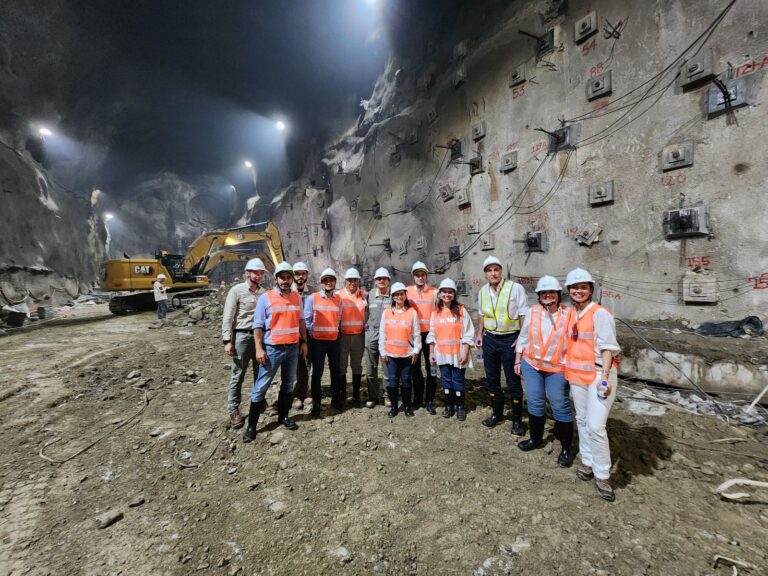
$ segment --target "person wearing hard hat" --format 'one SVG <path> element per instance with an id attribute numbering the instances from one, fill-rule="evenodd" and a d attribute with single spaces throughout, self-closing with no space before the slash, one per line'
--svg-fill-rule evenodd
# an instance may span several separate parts
<path id="1" fill-rule="evenodd" d="M 297 428 L 296 424 L 288 415 L 291 407 L 293 390 L 296 382 L 297 363 L 300 357 L 306 360 L 307 352 L 307 338 L 305 322 L 302 316 L 299 295 L 292 288 L 294 274 L 292 266 L 285 261 L 276 266 L 274 273 L 276 287 L 259 296 L 254 313 L 252 327 L 254 331 L 255 359 L 259 366 L 258 371 L 251 394 L 247 428 L 242 439 L 246 442 L 254 441 L 259 415 L 259 405 L 264 401 L 267 390 L 274 379 L 278 369 L 281 368 L 281 384 L 278 396 L 278 423 L 288 429 L 293 430 Z"/>
<path id="2" fill-rule="evenodd" d="M 343 411 L 346 400 L 346 378 L 347 366 L 351 365 L 353 384 L 353 401 L 357 407 L 361 402 L 360 392 L 362 379 L 362 362 L 365 346 L 365 333 L 366 295 L 360 287 L 360 274 L 356 268 L 349 268 L 346 272 L 344 278 L 345 285 L 338 293 L 341 299 L 341 307 L 340 362 L 339 366 L 340 376 L 339 382 L 340 394 L 334 407 Z"/>
<path id="3" fill-rule="evenodd" d="M 429 366 L 429 347 L 425 341 L 429 330 L 431 315 L 434 308 L 437 293 L 435 287 L 428 285 L 428 268 L 422 261 L 416 261 L 412 267 L 412 276 L 415 283 L 407 287 L 407 294 L 409 305 L 415 309 L 419 318 L 419 324 L 422 342 L 421 350 L 424 357 L 424 364 L 426 376 L 426 391 L 425 387 L 425 377 L 421 374 L 420 358 L 412 368 L 411 373 L 413 384 L 412 389 L 413 397 L 412 401 L 414 410 L 418 409 L 423 403 L 428 413 L 432 415 L 436 414 L 433 404 L 436 388 L 436 377 L 432 375 Z"/>
<path id="4" fill-rule="evenodd" d="M 556 462 L 562 467 L 571 467 L 573 460 L 572 446 L 573 428 L 573 419 L 569 396 L 569 387 L 564 375 L 567 310 L 561 305 L 562 289 L 558 280 L 551 276 L 541 276 L 535 289 L 539 302 L 531 307 L 525 317 L 516 345 L 515 372 L 523 377 L 527 401 L 530 435 L 529 439 L 518 443 L 518 447 L 525 452 L 543 446 L 543 437 L 546 420 L 545 401 L 549 400 L 555 421 L 555 436 L 560 439 L 561 449 Z"/>
<path id="5" fill-rule="evenodd" d="M 164 284 L 167 278 L 163 273 L 157 275 L 156 281 L 153 284 L 153 294 L 157 307 L 157 314 L 158 320 L 165 320 L 167 312 L 167 296 L 166 292 L 167 288 Z"/>
<path id="6" fill-rule="evenodd" d="M 406 288 L 404 284 L 397 282 L 391 287 L 392 302 L 389 308 L 385 309 L 380 326 L 379 343 L 379 351 L 381 359 L 389 371 L 389 383 L 388 396 L 392 402 L 388 415 L 393 418 L 399 413 L 398 396 L 402 392 L 403 409 L 405 416 L 413 416 L 410 391 L 411 383 L 410 373 L 413 366 L 417 363 L 421 349 L 421 338 L 418 314 L 408 301 Z"/>
<path id="7" fill-rule="evenodd" d="M 476 336 L 476 345 L 482 348 L 485 370 L 487 388 L 491 398 L 493 414 L 481 423 L 490 428 L 503 421 L 504 405 L 504 394 L 501 384 L 501 370 L 503 366 L 507 386 L 512 400 L 512 434 L 520 436 L 524 433 L 523 420 L 523 391 L 520 378 L 514 371 L 515 352 L 514 348 L 527 307 L 527 297 L 524 289 L 519 283 L 502 279 L 502 266 L 500 260 L 492 255 L 484 260 L 483 269 L 488 283 L 483 286 L 478 294 L 478 324 Z"/>
<path id="8" fill-rule="evenodd" d="M 594 281 L 590 273 L 578 267 L 567 274 L 565 285 L 573 306 L 567 317 L 566 328 L 565 377 L 569 383 L 575 409 L 582 465 L 577 469 L 577 477 L 586 482 L 594 478 L 599 496 L 608 501 L 615 501 L 615 495 L 610 482 L 611 455 L 606 428 L 607 418 L 617 392 L 617 356 L 621 350 L 616 338 L 615 320 L 608 310 L 591 300 L 594 292 Z"/>
<path id="9" fill-rule="evenodd" d="M 340 342 L 339 337 L 341 317 L 341 297 L 335 293 L 337 278 L 336 272 L 332 268 L 327 268 L 321 272 L 320 281 L 320 289 L 307 298 L 304 307 L 303 313 L 310 343 L 309 350 L 311 355 L 312 369 L 311 377 L 312 409 L 311 413 L 314 418 L 321 414 L 321 383 L 326 357 L 328 362 L 331 382 L 331 393 L 332 403 L 337 404 L 340 393 L 338 384 L 339 376 Z"/>
<path id="10" fill-rule="evenodd" d="M 458 300 L 456 283 L 451 278 L 446 278 L 439 284 L 437 303 L 430 320 L 430 328 L 426 341 L 430 347 L 430 360 L 433 366 L 439 367 L 444 395 L 445 408 L 442 415 L 445 419 L 452 417 L 455 411 L 458 420 L 463 421 L 467 418 L 464 401 L 464 380 L 466 369 L 472 367 L 470 351 L 474 338 L 474 328 L 470 315 Z"/>
<path id="11" fill-rule="evenodd" d="M 310 351 L 306 359 L 300 359 L 297 364 L 297 382 L 294 390 L 293 409 L 303 409 L 306 404 L 310 404 L 310 399 L 308 398 L 309 386 L 309 360 L 312 356 Z M 302 312 L 307 300 L 311 295 L 311 290 L 307 283 L 309 275 L 309 267 L 303 262 L 297 262 L 293 265 L 294 279 L 294 284 L 293 289 L 299 294 Z"/>
<path id="12" fill-rule="evenodd" d="M 375 271 L 374 276 L 375 289 L 367 295 L 366 321 L 365 328 L 366 363 L 366 376 L 368 393 L 366 407 L 373 408 L 380 400 L 381 390 L 378 383 L 379 351 L 379 331 L 384 310 L 391 305 L 390 287 L 391 277 L 389 272 L 385 267 L 380 267 Z M 383 370 L 383 382 L 385 391 L 389 384 L 388 370 Z"/>
<path id="13" fill-rule="evenodd" d="M 247 261 L 244 272 L 245 281 L 234 286 L 228 291 L 222 314 L 222 337 L 225 354 L 232 358 L 231 373 L 228 388 L 227 407 L 230 419 L 230 425 L 234 430 L 243 427 L 243 418 L 240 411 L 242 385 L 249 365 L 253 361 L 255 352 L 252 325 L 254 312 L 258 298 L 265 292 L 262 286 L 266 269 L 261 259 L 255 258 Z M 255 362 L 253 362 L 254 380 L 257 372 Z"/>

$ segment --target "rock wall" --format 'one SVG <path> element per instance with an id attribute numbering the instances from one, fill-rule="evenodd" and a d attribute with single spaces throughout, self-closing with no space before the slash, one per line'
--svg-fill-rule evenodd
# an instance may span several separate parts
<path id="1" fill-rule="evenodd" d="M 359 120 L 306 174 L 277 197 L 274 205 L 289 260 L 307 259 L 316 273 L 329 263 L 342 269 L 357 263 L 368 279 L 377 266 L 388 266 L 400 280 L 408 280 L 411 262 L 424 259 L 437 276 L 463 280 L 464 301 L 471 303 L 484 280 L 480 264 L 489 253 L 501 257 L 510 275 L 530 289 L 543 273 L 563 277 L 573 266 L 587 267 L 599 280 L 602 302 L 621 317 L 640 319 L 675 317 L 695 321 L 763 315 L 768 285 L 764 190 L 768 169 L 752 151 L 762 149 L 768 121 L 760 106 L 768 95 L 765 79 L 768 63 L 768 5 L 760 1 L 741 0 L 719 19 L 726 2 L 686 0 L 620 4 L 605 0 L 560 2 L 538 1 L 508 3 L 497 1 L 452 4 L 398 36 L 391 58 Z M 663 226 L 666 211 L 701 204 L 708 208 L 709 226 L 701 226 L 701 235 L 668 239 Z M 719 94 L 711 78 L 698 87 L 683 87 L 698 63 L 737 92 L 729 113 L 707 114 L 707 100 Z M 609 74 L 612 86 L 607 95 L 593 97 L 586 93 Z M 594 34 L 577 43 L 575 36 L 592 12 Z M 527 249 L 528 233 L 545 235 L 542 252 Z M 613 201 L 589 194 L 602 185 L 604 191 L 613 185 Z M 685 165 L 689 153 L 693 165 L 662 171 L 662 160 Z M 566 143 L 549 134 L 563 126 L 571 131 Z M 459 139 L 462 153 L 452 161 L 448 144 Z M 675 225 L 692 227 L 684 212 Z M 467 163 L 480 158 L 476 171 Z"/>

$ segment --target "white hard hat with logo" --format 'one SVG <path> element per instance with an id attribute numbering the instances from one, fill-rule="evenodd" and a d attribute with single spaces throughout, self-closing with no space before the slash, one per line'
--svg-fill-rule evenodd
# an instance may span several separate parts
<path id="1" fill-rule="evenodd" d="M 309 272 L 309 270 L 307 266 L 304 262 L 296 262 L 293 266 L 293 271 L 294 273 L 299 272 Z"/>
<path id="2" fill-rule="evenodd" d="M 568 273 L 567 278 L 566 276 L 565 286 L 568 287 L 574 284 L 585 282 L 594 284 L 594 280 L 588 271 L 580 268 L 576 268 Z"/>
<path id="3" fill-rule="evenodd" d="M 550 291 L 562 291 L 562 288 L 558 280 L 554 276 L 545 275 L 540 278 L 535 289 L 535 292 Z"/>
<path id="4" fill-rule="evenodd" d="M 260 258 L 253 258 L 248 261 L 245 267 L 245 271 L 267 271 L 263 262 Z"/>
<path id="5" fill-rule="evenodd" d="M 164 280 L 168 278 L 163 274 L 162 273 L 157 276 L 157 280 Z"/>
<path id="6" fill-rule="evenodd" d="M 497 257 L 493 256 L 489 256 L 484 260 L 483 265 L 483 270 L 485 271 L 487 267 L 494 264 L 499 266 L 499 267 L 503 268 L 503 266 L 501 262 Z"/>
<path id="7" fill-rule="evenodd" d="M 457 287 L 455 282 L 451 279 L 449 278 L 445 278 L 447 279 L 442 280 L 439 286 L 439 290 L 447 289 L 451 289 L 455 292 L 457 291 Z"/>
<path id="8" fill-rule="evenodd" d="M 413 264 L 412 269 L 412 274 L 416 272 L 417 271 L 424 271 L 425 273 L 429 273 L 429 271 L 425 263 L 421 262 L 422 261 L 418 261 Z"/>
<path id="9" fill-rule="evenodd" d="M 337 280 L 337 275 L 335 271 L 331 268 L 330 267 L 323 270 L 320 276 L 321 282 L 324 278 L 328 277 L 332 277 Z"/>
<path id="10" fill-rule="evenodd" d="M 282 262 L 275 268 L 274 275 L 276 277 L 282 273 L 289 272 L 293 277 L 293 268 L 291 264 L 287 262 Z"/>
<path id="11" fill-rule="evenodd" d="M 349 268 L 345 273 L 345 277 L 344 275 L 345 280 L 350 279 L 355 279 L 360 280 L 361 278 L 360 274 L 358 270 L 354 268 Z"/>
<path id="12" fill-rule="evenodd" d="M 381 267 L 376 270 L 376 271 L 374 275 L 374 279 L 382 278 L 386 278 L 391 279 L 390 273 L 388 271 L 385 267 Z"/>
<path id="13" fill-rule="evenodd" d="M 401 282 L 397 282 L 392 285 L 390 292 L 393 294 L 400 291 L 405 291 L 407 290 L 405 285 Z"/>

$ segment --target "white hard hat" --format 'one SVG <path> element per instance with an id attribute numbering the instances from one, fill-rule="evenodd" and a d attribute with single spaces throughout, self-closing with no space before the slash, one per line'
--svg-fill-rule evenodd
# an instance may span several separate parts
<path id="1" fill-rule="evenodd" d="M 246 263 L 245 270 L 248 271 L 266 271 L 263 261 L 259 258 L 253 258 Z"/>
<path id="2" fill-rule="evenodd" d="M 361 278 L 360 274 L 358 270 L 354 268 L 349 268 L 345 273 L 344 277 L 345 281 L 347 279 L 355 279 L 360 280 Z"/>
<path id="3" fill-rule="evenodd" d="M 275 277 L 284 272 L 289 272 L 293 277 L 293 268 L 290 263 L 286 262 L 282 262 L 275 268 L 274 275 Z"/>
<path id="4" fill-rule="evenodd" d="M 545 275 L 540 278 L 535 289 L 535 292 L 550 291 L 562 291 L 562 288 L 558 280 L 554 276 Z"/>
<path id="5" fill-rule="evenodd" d="M 594 280 L 588 271 L 580 268 L 576 268 L 569 272 L 566 277 L 565 286 L 568 287 L 572 285 L 577 283 L 586 282 L 594 284 Z"/>
<path id="6" fill-rule="evenodd" d="M 444 278 L 446 279 L 442 280 L 439 286 L 438 290 L 446 289 L 450 289 L 456 292 L 457 288 L 456 284 L 453 280 L 449 278 Z"/>
<path id="7" fill-rule="evenodd" d="M 293 271 L 294 273 L 299 272 L 309 272 L 309 270 L 307 266 L 304 262 L 296 262 L 293 266 Z"/>
<path id="8" fill-rule="evenodd" d="M 413 275 L 414 272 L 421 270 L 427 273 L 429 273 L 429 271 L 425 263 L 421 262 L 422 261 L 418 261 L 413 264 L 413 265 L 411 270 Z"/>
<path id="9" fill-rule="evenodd" d="M 503 268 L 503 266 L 501 262 L 497 257 L 493 256 L 489 256 L 484 260 L 483 264 L 483 268 L 484 272 L 485 270 L 488 266 L 493 264 L 497 265 L 502 268 Z"/>
<path id="10" fill-rule="evenodd" d="M 392 286 L 389 293 L 393 294 L 399 291 L 405 291 L 407 290 L 406 286 L 402 283 L 401 282 L 397 282 L 392 285 Z"/>
<path id="11" fill-rule="evenodd" d="M 337 280 L 337 275 L 335 271 L 331 268 L 330 267 L 323 270 L 320 276 L 321 281 L 324 278 L 328 277 L 332 277 Z"/>
<path id="12" fill-rule="evenodd" d="M 390 273 L 388 271 L 385 267 L 381 267 L 376 270 L 376 271 L 374 275 L 374 279 L 382 278 L 386 278 L 391 279 Z"/>
<path id="13" fill-rule="evenodd" d="M 157 276 L 157 280 L 166 279 L 168 278 L 163 274 L 162 273 Z"/>

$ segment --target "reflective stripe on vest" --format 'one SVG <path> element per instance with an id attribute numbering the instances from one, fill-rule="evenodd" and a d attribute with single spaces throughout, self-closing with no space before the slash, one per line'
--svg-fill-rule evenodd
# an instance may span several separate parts
<path id="1" fill-rule="evenodd" d="M 271 290 L 266 293 L 269 300 L 271 317 L 270 324 L 270 331 L 272 343 L 276 345 L 294 344 L 299 342 L 299 330 L 301 315 L 300 299 L 298 293 L 292 291 L 287 298 L 279 294 L 275 290 Z"/>
<path id="2" fill-rule="evenodd" d="M 339 332 L 339 319 L 341 312 L 341 300 L 338 294 L 328 297 L 324 297 L 321 293 L 317 292 L 312 295 L 313 316 L 312 333 L 312 337 L 318 340 L 336 340 Z"/>
<path id="3" fill-rule="evenodd" d="M 447 307 L 440 310 L 435 310 L 432 314 L 432 322 L 436 343 L 436 352 L 442 355 L 459 355 L 461 350 L 461 339 L 463 324 L 464 307 L 460 304 L 459 311 L 459 317 L 455 316 Z"/>
<path id="4" fill-rule="evenodd" d="M 533 367 L 541 371 L 553 373 L 563 373 L 563 369 L 567 315 L 562 309 L 557 314 L 554 324 L 545 343 L 543 338 L 542 323 L 545 317 L 549 315 L 542 305 L 537 304 L 532 306 L 529 313 L 528 346 L 524 354 L 526 361 Z"/>
<path id="5" fill-rule="evenodd" d="M 341 334 L 361 334 L 364 330 L 366 302 L 360 289 L 352 296 L 345 288 L 337 293 L 341 300 Z"/>
<path id="6" fill-rule="evenodd" d="M 416 310 L 419 320 L 419 326 L 422 333 L 429 331 L 430 319 L 434 307 L 436 296 L 436 288 L 429 286 L 425 287 L 424 290 L 418 290 L 415 285 L 407 286 L 407 298 L 410 305 Z"/>
<path id="7" fill-rule="evenodd" d="M 568 313 L 566 324 L 565 378 L 572 383 L 587 386 L 591 384 L 597 376 L 597 370 L 595 362 L 594 316 L 597 311 L 606 309 L 595 303 L 590 303 L 583 315 L 579 318 L 575 309 L 571 308 Z"/>
<path id="8" fill-rule="evenodd" d="M 413 320 L 416 313 L 415 309 L 409 308 L 401 313 L 395 313 L 390 307 L 384 311 L 382 322 L 384 323 L 386 340 L 384 348 L 387 354 L 392 356 L 403 357 L 407 355 L 411 345 L 411 341 L 413 334 Z"/>
<path id="9" fill-rule="evenodd" d="M 481 289 L 480 293 L 481 303 L 481 311 L 484 317 L 483 322 L 484 329 L 492 332 L 501 333 L 509 333 L 521 330 L 518 316 L 513 319 L 508 316 L 509 302 L 511 298 L 514 282 L 510 281 L 504 280 L 497 296 L 495 310 L 491 296 L 489 284 L 484 285 Z"/>

